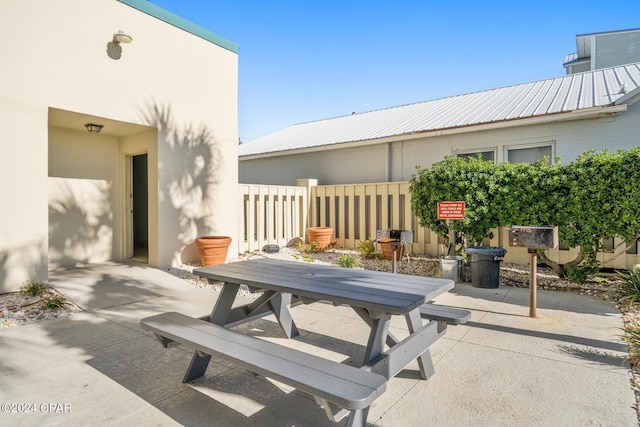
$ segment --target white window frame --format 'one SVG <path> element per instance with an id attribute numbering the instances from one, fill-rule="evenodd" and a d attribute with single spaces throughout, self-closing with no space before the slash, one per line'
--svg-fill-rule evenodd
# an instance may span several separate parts
<path id="1" fill-rule="evenodd" d="M 461 155 L 478 154 L 485 152 L 493 152 L 493 158 L 494 164 L 498 164 L 498 147 L 492 147 L 470 148 L 461 149 L 457 148 L 453 148 L 453 153 L 457 158 Z"/>
<path id="2" fill-rule="evenodd" d="M 546 140 L 544 141 L 536 142 L 519 144 L 505 145 L 503 154 L 505 162 L 509 162 L 509 151 L 512 150 L 525 149 L 532 148 L 551 147 L 550 163 L 551 161 L 552 163 L 556 155 L 556 140 Z"/>

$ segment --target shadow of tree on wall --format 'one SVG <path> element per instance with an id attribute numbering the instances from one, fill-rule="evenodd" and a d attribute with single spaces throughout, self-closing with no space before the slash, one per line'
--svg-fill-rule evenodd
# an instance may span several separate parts
<path id="1" fill-rule="evenodd" d="M 158 128 L 158 198 L 160 217 L 160 232 L 163 245 L 176 249 L 173 258 L 185 262 L 193 261 L 197 256 L 193 243 L 195 238 L 202 235 L 210 234 L 216 227 L 213 209 L 216 187 L 219 182 L 218 170 L 221 164 L 220 148 L 211 131 L 206 125 L 202 124 L 196 127 L 192 123 L 182 127 L 177 124 L 169 107 L 152 103 L 145 118 L 148 124 Z"/>
<path id="2" fill-rule="evenodd" d="M 54 265 L 69 265 L 94 261 L 105 261 L 113 258 L 113 243 L 114 235 L 113 212 L 110 202 L 111 183 L 103 181 L 85 180 L 72 180 L 66 179 L 54 185 L 57 193 L 49 200 L 49 262 Z M 81 183 L 82 187 L 73 189 L 71 182 Z"/>
<path id="3" fill-rule="evenodd" d="M 46 255 L 46 250 L 44 241 L 37 241 L 27 242 L 22 245 L 15 246 L 5 249 L 0 249 L 0 293 L 15 291 L 23 284 L 19 279 L 15 279 L 16 269 L 20 269 L 24 266 L 28 266 L 28 270 L 24 272 L 29 279 L 45 280 L 48 269 L 48 261 Z"/>

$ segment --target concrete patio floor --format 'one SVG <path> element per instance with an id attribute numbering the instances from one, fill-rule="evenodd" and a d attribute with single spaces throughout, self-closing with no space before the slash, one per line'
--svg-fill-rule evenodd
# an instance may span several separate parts
<path id="1" fill-rule="evenodd" d="M 153 336 L 139 328 L 139 319 L 163 311 L 177 311 L 196 316 L 210 312 L 218 293 L 210 288 L 198 288 L 163 271 L 135 263 L 121 264 L 116 263 L 54 270 L 50 274 L 50 283 L 86 310 L 70 316 L 0 331 L 0 403 L 26 406 L 31 412 L 7 412 L 3 404 L 0 425 L 23 426 L 65 425 L 208 426 L 334 426 L 311 397 L 261 377 L 256 378 L 225 363 L 211 363 L 205 377 L 190 384 L 180 383 L 192 352 L 187 348 L 163 349 Z M 467 325 L 449 327 L 446 336 L 431 347 L 436 374 L 427 381 L 419 380 L 416 363 L 390 381 L 386 392 L 372 405 L 367 422 L 375 426 L 621 426 L 638 425 L 625 345 L 621 339 L 622 317 L 612 303 L 566 292 L 538 291 L 538 318 L 528 318 L 529 290 L 502 286 L 496 289 L 480 289 L 464 282 L 437 299 L 438 303 L 470 309 L 473 315 Z M 339 361 L 358 363 L 367 340 L 367 327 L 349 308 L 317 303 L 291 309 L 302 336 L 288 341 L 271 316 L 240 327 L 243 331 Z M 395 335 L 406 333 L 405 321 L 399 317 L 391 326 Z"/>

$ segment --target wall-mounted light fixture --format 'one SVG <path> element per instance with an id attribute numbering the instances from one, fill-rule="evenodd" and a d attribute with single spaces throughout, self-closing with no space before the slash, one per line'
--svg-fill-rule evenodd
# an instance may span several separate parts
<path id="1" fill-rule="evenodd" d="M 122 43 L 127 44 L 132 42 L 132 37 L 120 30 L 118 32 L 113 34 L 112 40 L 107 43 L 107 54 L 111 59 L 118 60 L 122 57 Z"/>
<path id="2" fill-rule="evenodd" d="M 127 44 L 132 42 L 132 37 L 129 35 L 120 30 L 118 33 L 113 34 L 113 42 L 118 44 L 123 43 Z"/>
<path id="3" fill-rule="evenodd" d="M 104 125 L 97 124 L 91 123 L 86 123 L 85 126 L 88 132 L 93 133 L 99 133 L 104 126 Z"/>

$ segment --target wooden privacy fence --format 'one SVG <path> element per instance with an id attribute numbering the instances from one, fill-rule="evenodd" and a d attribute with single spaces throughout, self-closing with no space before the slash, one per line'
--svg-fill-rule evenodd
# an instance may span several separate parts
<path id="1" fill-rule="evenodd" d="M 395 182 L 391 183 L 381 183 L 325 186 L 316 186 L 311 188 L 311 194 L 309 219 L 312 226 L 329 226 L 334 228 L 335 236 L 338 246 L 351 249 L 356 248 L 359 242 L 369 238 L 376 239 L 376 230 L 385 229 L 412 230 L 414 234 L 414 241 L 410 250 L 414 253 L 425 253 L 438 254 L 437 236 L 428 229 L 419 226 L 416 218 L 411 209 L 411 195 L 409 191 L 409 182 Z"/>
<path id="2" fill-rule="evenodd" d="M 238 222 L 240 228 L 238 238 L 240 252 L 261 250 L 265 244 L 275 244 L 279 246 L 285 246 L 293 239 L 297 237 L 303 238 L 307 224 L 308 201 L 307 188 L 300 186 L 281 186 L 240 184 L 240 207 L 239 211 L 242 216 Z"/>
<path id="3" fill-rule="evenodd" d="M 305 231 L 308 226 L 329 226 L 334 228 L 334 236 L 339 247 L 355 249 L 360 241 L 375 237 L 377 229 L 405 229 L 414 231 L 414 241 L 410 251 L 417 253 L 426 253 L 437 254 L 437 237 L 427 229 L 418 226 L 417 221 L 411 210 L 411 203 L 408 182 L 319 186 L 281 186 L 240 184 L 240 206 L 239 237 L 239 252 L 261 250 L 265 244 L 287 245 L 295 238 L 305 239 Z"/>
<path id="4" fill-rule="evenodd" d="M 387 229 L 413 230 L 413 244 L 408 248 L 411 253 L 439 256 L 443 254 L 444 249 L 439 238 L 427 228 L 420 227 L 411 207 L 411 196 L 408 182 L 332 185 L 321 186 L 315 185 L 314 180 L 300 180 L 301 186 L 280 186 L 240 184 L 240 198 L 241 202 L 238 240 L 240 252 L 261 250 L 266 243 L 285 247 L 295 238 L 305 239 L 305 229 L 310 226 L 328 226 L 333 228 L 337 246 L 348 249 L 356 249 L 360 241 L 376 237 L 376 230 Z M 637 244 L 626 252 L 615 238 L 604 242 L 610 250 L 597 254 L 602 266 L 612 268 L 628 268 L 640 262 Z M 494 230 L 495 237 L 485 243 L 492 246 L 502 246 L 508 250 L 504 261 L 525 265 L 529 262 L 526 248 L 509 247 L 507 229 Z M 556 248 L 548 251 L 549 258 L 565 263 L 576 257 L 577 249 Z"/>

